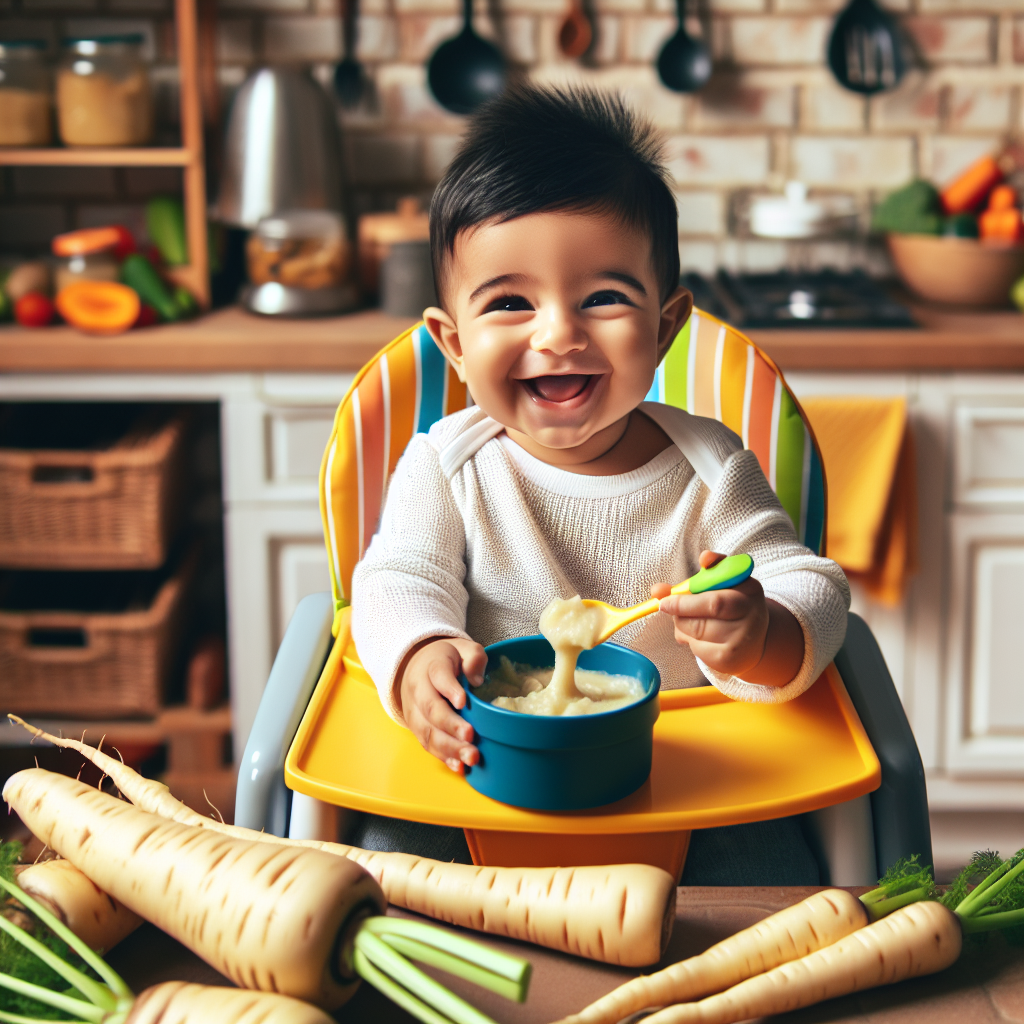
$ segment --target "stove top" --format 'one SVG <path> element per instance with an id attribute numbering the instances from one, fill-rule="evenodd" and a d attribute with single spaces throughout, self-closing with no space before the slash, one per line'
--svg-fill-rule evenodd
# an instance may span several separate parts
<path id="1" fill-rule="evenodd" d="M 829 270 L 810 272 L 783 271 L 759 274 L 734 274 L 721 269 L 713 280 L 691 271 L 682 275 L 681 283 L 692 291 L 697 306 L 740 328 L 851 328 L 855 327 L 912 328 L 917 326 L 908 309 L 891 299 L 879 284 L 862 271 L 840 272 Z"/>

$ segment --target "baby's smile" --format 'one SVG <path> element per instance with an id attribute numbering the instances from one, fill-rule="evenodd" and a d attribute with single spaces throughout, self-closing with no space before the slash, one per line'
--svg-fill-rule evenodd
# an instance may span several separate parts
<path id="1" fill-rule="evenodd" d="M 546 403 L 563 405 L 579 398 L 581 405 L 593 391 L 601 375 L 591 374 L 570 373 L 558 375 L 546 375 L 525 379 L 521 382 L 534 397 Z"/>

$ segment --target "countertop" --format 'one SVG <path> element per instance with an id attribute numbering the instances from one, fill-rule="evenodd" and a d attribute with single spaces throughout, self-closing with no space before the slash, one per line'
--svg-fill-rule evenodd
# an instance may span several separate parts
<path id="1" fill-rule="evenodd" d="M 0 327 L 0 372 L 186 373 L 354 371 L 414 321 L 370 310 L 339 317 L 299 320 L 279 320 L 254 316 L 236 308 L 224 308 L 189 322 L 160 326 L 110 337 L 87 336 L 67 326 L 28 330 L 13 326 Z M 1024 316 L 1014 311 L 957 311 L 910 304 L 921 327 L 915 330 L 867 329 L 750 330 L 750 336 L 786 371 L 1024 371 Z"/>
<path id="2" fill-rule="evenodd" d="M 866 1022 L 878 1024 L 1024 1024 L 1024 949 L 1010 947 L 997 935 L 982 948 L 970 947 L 952 968 L 932 976 L 864 992 L 772 1019 L 789 1024 L 823 1024 L 827 1022 Z M 590 962 L 524 944 L 485 938 L 489 944 L 533 961 L 533 978 L 530 994 L 525 1004 L 514 1004 L 437 971 L 429 972 L 502 1024 L 542 1024 L 578 1010 L 637 973 Z M 713 943 L 812 893 L 811 888 L 693 888 L 680 888 L 676 927 L 663 966 L 701 951 Z M 136 992 L 167 979 L 224 985 L 230 982 L 154 927 L 145 925 L 112 951 L 108 959 Z M 409 1024 L 414 1020 L 364 982 L 351 1001 L 334 1015 L 339 1022 L 373 1022 L 377 1024 Z M 480 940 L 481 934 L 456 930 Z"/>

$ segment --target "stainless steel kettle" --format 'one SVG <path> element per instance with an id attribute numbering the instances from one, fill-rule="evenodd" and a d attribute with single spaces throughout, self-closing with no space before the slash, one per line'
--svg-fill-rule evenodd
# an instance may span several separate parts
<path id="1" fill-rule="evenodd" d="M 262 68 L 253 72 L 239 88 L 229 116 L 218 197 L 212 215 L 227 225 L 253 229 L 262 218 L 286 209 L 341 209 L 341 152 L 337 125 L 329 99 L 307 73 L 288 68 Z"/>

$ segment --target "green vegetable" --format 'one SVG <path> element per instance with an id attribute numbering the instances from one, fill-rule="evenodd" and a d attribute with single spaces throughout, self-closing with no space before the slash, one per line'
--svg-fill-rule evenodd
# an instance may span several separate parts
<path id="1" fill-rule="evenodd" d="M 189 262 L 188 255 L 183 203 L 178 199 L 170 197 L 158 197 L 148 201 L 145 211 L 147 230 L 151 239 L 168 265 L 184 265 Z"/>
<path id="2" fill-rule="evenodd" d="M 198 310 L 198 304 L 193 295 L 183 286 L 179 286 L 174 289 L 172 297 L 180 317 L 189 316 Z"/>
<path id="3" fill-rule="evenodd" d="M 942 231 L 943 219 L 939 193 L 928 181 L 916 180 L 889 195 L 875 210 L 872 219 L 872 226 L 875 231 L 912 234 L 938 234 Z"/>
<path id="4" fill-rule="evenodd" d="M 142 302 L 154 308 L 164 321 L 173 321 L 180 318 L 181 311 L 176 301 L 148 259 L 142 255 L 137 253 L 127 256 L 121 265 L 120 276 L 122 282 L 133 289 L 139 296 Z"/>
<path id="5" fill-rule="evenodd" d="M 9 321 L 13 316 L 13 303 L 3 289 L 2 285 L 0 285 L 0 321 Z"/>
<path id="6" fill-rule="evenodd" d="M 13 883 L 13 867 L 21 853 L 21 844 L 11 843 L 0 845 L 0 885 L 51 931 L 41 938 L 0 915 L 0 1021 L 11 1020 L 26 1024 L 51 1020 L 89 1022 L 93 1024 L 123 1024 L 131 1013 L 135 996 L 115 971 L 53 915 Z M 524 1002 L 530 981 L 530 962 L 492 950 L 431 925 L 385 917 L 367 918 L 356 937 L 353 959 L 356 972 L 426 1024 L 494 1024 L 493 1020 L 414 967 L 406 955 L 460 976 L 512 1000 Z"/>
<path id="7" fill-rule="evenodd" d="M 977 238 L 979 234 L 978 220 L 973 214 L 965 213 L 949 216 L 944 220 L 942 233 L 946 236 L 970 238 Z"/>
<path id="8" fill-rule="evenodd" d="M 969 864 L 962 870 L 941 899 L 942 903 L 957 914 L 964 932 L 974 934 L 1002 929 L 1009 940 L 1018 943 L 1024 943 L 1024 848 L 1008 860 L 1002 861 L 997 854 L 987 851 L 976 853 Z"/>
<path id="9" fill-rule="evenodd" d="M 1024 276 L 1015 283 L 1011 289 L 1010 297 L 1015 304 L 1024 312 Z"/>
<path id="10" fill-rule="evenodd" d="M 879 881 L 878 887 L 859 897 L 865 906 L 872 921 L 876 921 L 905 905 L 924 899 L 935 898 L 938 892 L 933 881 L 930 867 L 922 867 L 918 862 L 918 854 L 908 859 L 902 859 L 892 866 Z"/>

